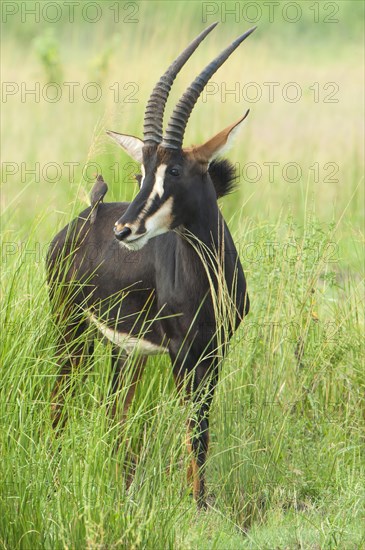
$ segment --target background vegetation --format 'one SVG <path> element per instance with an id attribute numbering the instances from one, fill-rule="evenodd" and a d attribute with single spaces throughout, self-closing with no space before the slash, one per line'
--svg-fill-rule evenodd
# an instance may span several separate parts
<path id="1" fill-rule="evenodd" d="M 279 2 L 271 22 L 269 8 L 258 2 L 248 10 L 247 2 L 179 2 L 98 2 L 99 9 L 76 5 L 72 23 L 65 2 L 58 2 L 60 13 L 47 2 L 3 2 L 2 7 L 2 236 L 2 295 L 0 435 L 0 543 L 5 549 L 64 548 L 364 548 L 364 471 L 363 256 L 363 51 L 363 3 L 356 1 L 317 2 L 297 1 L 299 20 L 289 2 Z M 155 81 L 193 36 L 214 19 L 222 22 L 177 78 L 166 115 L 192 79 L 228 42 L 255 23 L 259 27 L 212 79 L 209 92 L 199 100 L 187 129 L 186 143 L 199 143 L 240 117 L 247 108 L 252 109 L 246 125 L 229 154 L 241 179 L 237 191 L 221 205 L 238 246 L 248 281 L 252 311 L 237 335 L 223 369 L 212 411 L 212 439 L 208 465 L 209 511 L 198 513 L 185 483 L 186 461 L 184 433 L 189 410 L 179 405 L 167 358 L 151 358 L 125 428 L 119 453 L 112 452 L 120 429 L 106 420 L 107 392 L 110 381 L 110 350 L 98 344 L 92 361 L 75 380 L 77 392 L 67 400 L 68 422 L 59 447 L 50 425 L 50 393 L 57 370 L 55 359 L 55 329 L 50 316 L 44 270 L 45 251 L 52 237 L 87 203 L 95 172 L 100 169 L 109 185 L 108 200 L 130 200 L 137 191 L 132 175 L 137 168 L 105 137 L 105 128 L 141 136 L 144 106 Z M 138 456 L 133 483 L 128 488 L 125 474 L 130 457 L 129 448 Z M 39 20 L 23 9 L 41 9 Z M 240 11 L 224 16 L 224 10 L 238 6 Z"/>

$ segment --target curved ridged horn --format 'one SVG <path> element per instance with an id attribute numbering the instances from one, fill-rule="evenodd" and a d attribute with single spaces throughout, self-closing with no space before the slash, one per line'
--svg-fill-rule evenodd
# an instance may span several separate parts
<path id="1" fill-rule="evenodd" d="M 208 81 L 213 75 L 232 53 L 257 27 L 253 27 L 238 38 L 218 56 L 199 74 L 180 99 L 173 112 L 167 127 L 166 134 L 163 139 L 162 146 L 172 149 L 180 149 L 182 146 L 185 129 L 191 113 L 200 95 Z"/>
<path id="2" fill-rule="evenodd" d="M 159 80 L 153 90 L 147 103 L 144 120 L 144 142 L 151 142 L 159 144 L 163 138 L 163 116 L 166 103 L 171 87 L 178 73 L 199 45 L 219 22 L 215 22 L 199 34 L 181 54 L 177 58 L 170 66 L 164 74 Z"/>

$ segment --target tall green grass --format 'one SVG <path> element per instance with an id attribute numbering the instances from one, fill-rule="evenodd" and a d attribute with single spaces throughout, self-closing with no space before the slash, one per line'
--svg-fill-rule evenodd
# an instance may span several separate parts
<path id="1" fill-rule="evenodd" d="M 1 432 L 2 467 L 1 535 L 4 548 L 123 547 L 199 547 L 202 540 L 208 547 L 262 547 L 265 535 L 273 546 L 359 547 L 362 539 L 364 396 L 363 392 L 361 280 L 351 276 L 341 285 L 337 282 L 327 258 L 331 234 L 318 231 L 313 220 L 303 236 L 288 219 L 274 227 L 251 227 L 252 241 L 264 247 L 273 242 L 299 243 L 296 257 L 287 259 L 280 250 L 265 256 L 247 270 L 253 304 L 251 313 L 235 338 L 223 367 L 212 411 L 212 434 L 207 475 L 209 495 L 208 524 L 203 520 L 189 496 L 185 476 L 187 458 L 184 448 L 185 425 L 191 409 L 182 406 L 175 391 L 167 358 L 151 358 L 124 428 L 108 420 L 107 409 L 110 380 L 110 349 L 99 342 L 92 362 L 87 362 L 74 379 L 75 392 L 66 399 L 67 422 L 63 435 L 55 439 L 50 420 L 50 393 L 57 373 L 54 325 L 51 318 L 42 267 L 35 265 L 25 253 L 7 259 L 6 288 L 3 305 Z M 134 479 L 128 488 L 131 449 L 136 457 Z M 115 442 L 122 439 L 116 455 Z"/>
<path id="2" fill-rule="evenodd" d="M 2 122 L 3 161 L 27 164 L 55 162 L 63 166 L 61 177 L 55 182 L 19 171 L 2 184 L 2 207 L 0 465 L 0 539 L 3 549 L 68 548 L 364 548 L 364 367 L 363 360 L 364 298 L 362 258 L 363 241 L 361 115 L 358 90 L 361 57 L 356 42 L 359 3 L 340 3 L 342 18 L 334 33 L 343 40 L 350 32 L 353 40 L 333 56 L 333 30 L 324 25 L 300 27 L 283 25 L 259 29 L 213 80 L 218 83 L 297 81 L 306 93 L 298 104 L 264 98 L 253 105 L 214 95 L 198 103 L 188 127 L 186 143 L 203 141 L 239 117 L 245 108 L 252 107 L 248 123 L 229 155 L 241 174 L 248 161 L 265 168 L 264 162 L 278 161 L 281 167 L 271 182 L 267 170 L 256 183 L 242 178 L 237 191 L 221 205 L 235 239 L 248 282 L 252 310 L 231 343 L 212 407 L 210 452 L 207 466 L 208 512 L 198 513 L 186 482 L 185 426 L 192 407 L 180 404 L 167 357 L 150 358 L 123 429 L 107 415 L 111 365 L 110 348 L 98 342 L 93 356 L 74 377 L 75 392 L 66 398 L 67 423 L 58 439 L 51 428 L 50 401 L 56 374 L 56 328 L 51 315 L 45 282 L 44 253 L 53 235 L 84 207 L 93 176 L 83 177 L 82 166 L 88 161 L 98 162 L 110 189 L 107 200 L 131 200 L 137 187 L 128 180 L 129 160 L 104 138 L 104 128 L 141 135 L 143 110 L 149 91 L 170 60 L 201 27 L 199 3 L 178 3 L 174 9 L 169 5 L 141 3 L 139 24 L 121 26 L 120 45 L 103 20 L 92 28 L 80 20 L 70 28 L 70 40 L 63 40 L 67 24 L 55 26 L 64 80 L 88 83 L 97 71 L 103 83 L 103 98 L 93 105 L 76 95 L 75 103 L 20 101 L 18 95 L 8 100 Z M 10 24 L 3 52 L 3 80 L 46 84 L 47 76 L 35 50 L 24 46 L 46 27 Z M 242 23 L 221 25 L 214 38 L 195 53 L 188 68 L 178 77 L 167 112 L 194 75 L 242 28 Z M 137 103 L 115 102 L 107 89 L 117 81 L 138 83 Z M 314 103 L 310 85 L 338 82 L 338 104 Z M 303 174 L 297 183 L 287 183 L 280 170 L 288 162 L 298 162 Z M 329 182 L 324 165 L 330 161 L 339 165 L 338 181 Z M 72 181 L 63 165 L 66 160 L 78 162 Z M 174 21 L 179 13 L 183 22 L 178 37 Z M 320 178 L 314 181 L 313 162 L 319 162 Z M 112 167 L 117 162 L 122 166 L 118 177 Z M 146 46 L 153 63 L 147 63 Z"/>

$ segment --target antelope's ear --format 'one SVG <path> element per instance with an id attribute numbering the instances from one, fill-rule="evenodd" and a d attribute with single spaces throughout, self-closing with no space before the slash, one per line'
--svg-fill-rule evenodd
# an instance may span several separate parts
<path id="1" fill-rule="evenodd" d="M 107 131 L 107 134 L 111 137 L 135 160 L 139 163 L 143 163 L 142 149 L 144 144 L 142 140 L 134 136 L 124 134 L 120 134 L 116 132 L 111 131 Z"/>
<path id="2" fill-rule="evenodd" d="M 142 174 L 134 174 L 134 177 L 138 184 L 139 188 L 141 188 L 142 180 L 142 176 L 143 178 Z"/>
<path id="3" fill-rule="evenodd" d="M 217 134 L 212 138 L 200 146 L 194 148 L 194 152 L 202 159 L 209 163 L 212 160 L 217 156 L 229 148 L 233 144 L 233 139 L 240 129 L 243 122 L 246 118 L 249 112 L 249 109 L 242 118 L 233 124 L 229 126 Z"/>

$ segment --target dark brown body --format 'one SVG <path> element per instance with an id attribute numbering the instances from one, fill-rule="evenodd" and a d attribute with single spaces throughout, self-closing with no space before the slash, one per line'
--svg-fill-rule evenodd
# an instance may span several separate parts
<path id="1" fill-rule="evenodd" d="M 188 447 L 193 454 L 190 476 L 193 480 L 195 497 L 200 506 L 205 505 L 204 469 L 209 439 L 209 411 L 218 378 L 218 370 L 232 335 L 249 309 L 245 277 L 231 236 L 218 208 L 217 199 L 231 191 L 235 169 L 226 161 L 215 160 L 228 145 L 243 123 L 248 113 L 201 145 L 188 148 L 183 147 L 184 132 L 192 110 L 209 79 L 254 29 L 249 30 L 231 43 L 198 75 L 175 106 L 163 135 L 163 116 L 170 89 L 176 76 L 201 42 L 216 26 L 215 22 L 199 34 L 172 63 L 154 87 L 145 110 L 143 140 L 135 136 L 108 131 L 109 135 L 141 166 L 140 191 L 131 203 L 102 203 L 107 187 L 100 174 L 91 193 L 92 208 L 84 211 L 54 238 L 47 259 L 48 278 L 54 314 L 60 328 L 58 351 L 61 372 L 54 390 L 54 425 L 59 424 L 63 395 L 72 369 L 78 366 L 81 360 L 92 353 L 92 346 L 82 337 L 92 325 L 97 334 L 114 342 L 115 369 L 112 390 L 116 392 L 125 379 L 122 357 L 137 351 L 141 356 L 135 367 L 125 404 L 124 415 L 133 396 L 136 383 L 141 375 L 146 354 L 169 352 L 177 388 L 193 400 L 195 412 L 189 423 Z"/>
<path id="2" fill-rule="evenodd" d="M 207 261 L 205 265 L 190 243 L 178 233 L 170 232 L 153 239 L 140 251 L 128 251 L 114 238 L 113 223 L 128 207 L 129 203 L 105 203 L 99 205 L 96 219 L 90 224 L 90 209 L 85 210 L 56 236 L 51 245 L 47 263 L 51 293 L 55 313 L 61 319 L 69 318 L 59 343 L 60 362 L 62 366 L 61 375 L 55 389 L 54 424 L 58 423 L 62 401 L 60 394 L 72 369 L 89 351 L 84 348 L 80 337 L 90 323 L 90 313 L 114 331 L 129 334 L 167 350 L 171 358 L 175 379 L 180 389 L 185 377 L 190 374 L 190 396 L 197 401 L 204 395 L 197 418 L 198 436 L 193 439 L 191 444 L 197 458 L 195 469 L 195 495 L 204 502 L 203 470 L 208 444 L 209 409 L 218 377 L 219 358 L 223 358 L 228 341 L 226 329 L 223 337 L 217 337 L 220 330 L 216 323 L 206 268 L 212 261 Z M 224 230 L 225 256 L 224 267 L 229 294 L 234 298 L 235 324 L 228 328 L 231 335 L 249 309 L 245 278 L 231 236 L 216 206 L 206 210 L 206 224 L 196 237 L 212 251 L 219 247 L 222 237 L 217 233 L 218 219 Z M 123 364 L 115 362 L 114 391 L 123 377 Z M 217 288 L 218 282 L 210 265 L 211 280 Z M 115 357 L 124 351 L 115 347 Z M 191 233 L 195 234 L 197 228 L 191 227 Z M 212 200 L 216 202 L 212 185 Z M 96 325 L 96 334 L 102 335 Z"/>

